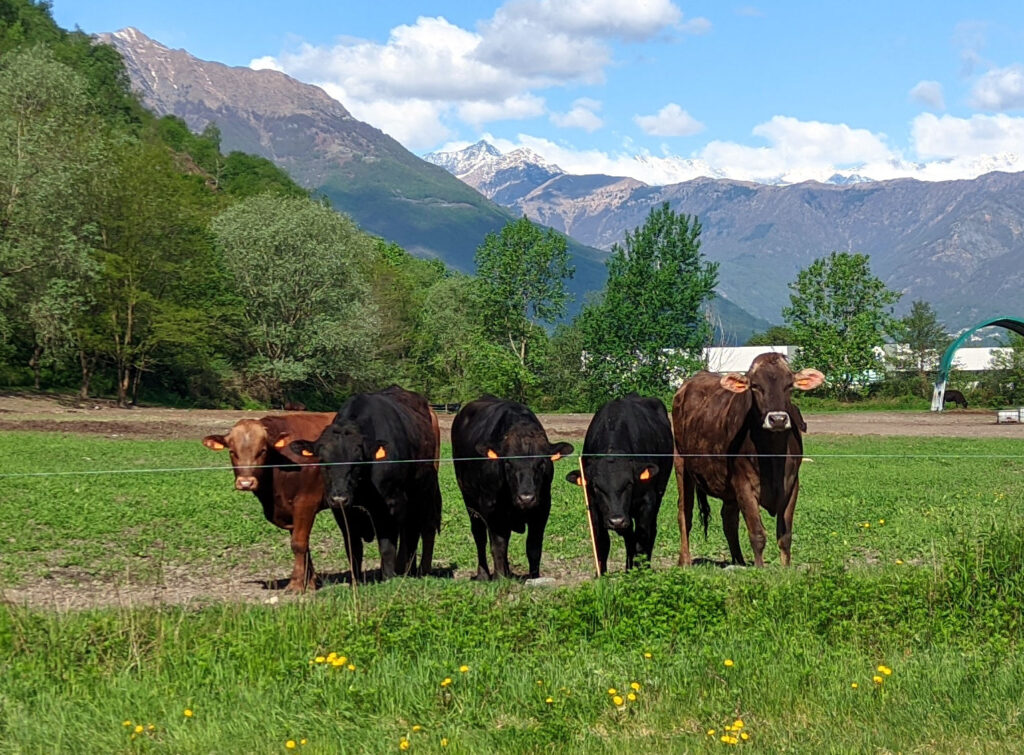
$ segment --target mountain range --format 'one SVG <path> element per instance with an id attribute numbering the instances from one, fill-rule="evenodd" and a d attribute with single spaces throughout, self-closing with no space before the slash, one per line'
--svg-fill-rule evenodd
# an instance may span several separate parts
<path id="1" fill-rule="evenodd" d="M 1019 314 L 1024 276 L 1024 173 L 991 172 L 971 180 L 928 182 L 908 178 L 865 182 L 849 176 L 835 176 L 832 183 L 807 182 L 789 185 L 768 185 L 722 179 L 703 178 L 656 187 L 631 178 L 602 175 L 571 175 L 524 149 L 504 154 L 482 141 L 458 152 L 434 153 L 424 156 L 508 208 L 597 248 L 609 249 L 642 223 L 651 207 L 666 201 L 676 211 L 697 216 L 702 225 L 702 252 L 720 263 L 720 294 L 755 316 L 778 323 L 781 307 L 788 303 L 788 283 L 814 259 L 835 250 L 869 253 L 873 271 L 890 287 L 903 293 L 903 308 L 916 298 L 930 302 L 950 330 L 960 329 L 992 316 Z"/>

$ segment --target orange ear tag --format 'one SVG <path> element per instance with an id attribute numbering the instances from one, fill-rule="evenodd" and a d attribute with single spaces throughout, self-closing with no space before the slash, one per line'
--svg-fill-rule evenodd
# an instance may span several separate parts
<path id="1" fill-rule="evenodd" d="M 279 449 L 284 447 L 287 443 L 288 440 L 287 437 L 283 437 L 274 443 L 274 447 Z"/>
<path id="2" fill-rule="evenodd" d="M 562 456 L 560 452 L 551 456 L 550 459 L 552 461 L 558 461 L 561 457 Z"/>
<path id="3" fill-rule="evenodd" d="M 305 457 L 313 457 L 313 452 L 307 449 L 303 449 L 300 454 Z"/>
<path id="4" fill-rule="evenodd" d="M 497 453 L 494 451 L 490 449 L 488 449 L 487 453 L 487 457 L 491 459 L 495 459 L 499 458 Z"/>
<path id="5" fill-rule="evenodd" d="M 382 446 L 380 446 L 375 453 L 374 460 L 380 460 L 386 458 L 387 454 L 385 448 Z"/>
<path id="6" fill-rule="evenodd" d="M 646 481 L 651 478 L 651 474 L 648 469 L 644 469 L 641 473 L 639 477 L 640 481 Z"/>
<path id="7" fill-rule="evenodd" d="M 584 483 L 582 477 L 577 477 L 575 481 L 575 484 L 582 487 Z"/>
<path id="8" fill-rule="evenodd" d="M 222 450 L 226 447 L 218 442 L 214 441 L 209 445 L 212 450 Z"/>

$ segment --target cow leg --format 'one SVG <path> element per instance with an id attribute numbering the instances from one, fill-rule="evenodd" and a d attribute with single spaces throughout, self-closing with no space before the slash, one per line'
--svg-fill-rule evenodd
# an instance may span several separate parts
<path id="1" fill-rule="evenodd" d="M 440 492 L 436 479 L 436 469 L 435 476 L 431 483 L 431 499 L 432 503 L 430 514 L 425 523 L 421 523 L 422 548 L 419 572 L 419 576 L 430 576 L 432 569 L 433 552 L 436 534 L 439 528 L 440 523 L 441 503 Z"/>
<path id="2" fill-rule="evenodd" d="M 759 504 L 756 500 L 741 500 L 740 505 L 745 521 L 754 555 L 755 567 L 764 567 L 763 553 L 767 537 L 760 515 Z"/>
<path id="3" fill-rule="evenodd" d="M 397 561 L 397 568 L 400 574 L 410 576 L 417 574 L 416 561 L 416 556 L 419 543 L 420 531 L 418 522 L 412 521 L 407 521 L 400 531 Z"/>
<path id="4" fill-rule="evenodd" d="M 631 570 L 634 565 L 637 546 L 636 536 L 633 530 L 633 525 L 631 521 L 629 529 L 621 532 L 626 552 L 626 571 Z"/>
<path id="5" fill-rule="evenodd" d="M 653 549 L 657 528 L 657 508 L 652 504 L 645 501 L 641 505 L 641 515 L 635 520 L 635 529 L 636 551 L 646 557 L 649 566 L 653 555 Z"/>
<path id="6" fill-rule="evenodd" d="M 798 480 L 794 480 L 794 484 L 784 513 L 776 517 L 777 540 L 780 551 L 780 559 L 783 566 L 790 566 L 791 560 L 792 523 L 798 492 L 799 484 Z"/>
<path id="7" fill-rule="evenodd" d="M 607 560 L 610 549 L 610 537 L 607 529 L 597 513 L 592 510 L 589 513 L 593 530 L 596 548 L 599 567 L 599 574 L 604 575 L 607 571 Z"/>
<path id="8" fill-rule="evenodd" d="M 511 529 L 504 529 L 499 533 L 493 525 L 489 529 L 491 552 L 494 564 L 494 575 L 508 578 L 512 576 L 509 566 L 507 552 Z"/>
<path id="9" fill-rule="evenodd" d="M 481 514 L 474 510 L 467 507 L 470 516 L 471 528 L 477 551 L 478 565 L 478 570 L 473 579 L 479 581 L 487 581 L 491 579 L 491 574 L 488 567 L 486 548 L 488 528 Z"/>
<path id="10" fill-rule="evenodd" d="M 529 567 L 529 577 L 534 580 L 540 576 L 539 569 L 542 553 L 543 539 L 550 510 L 543 512 L 538 512 L 527 524 L 526 549 Z"/>
<path id="11" fill-rule="evenodd" d="M 432 527 L 428 527 L 422 533 L 422 549 L 418 575 L 421 576 L 430 576 L 432 571 L 432 562 L 435 537 L 436 532 Z"/>
<path id="12" fill-rule="evenodd" d="M 309 538 L 316 512 L 316 504 L 299 499 L 293 502 L 293 521 L 290 542 L 294 558 L 293 568 L 287 590 L 293 592 L 304 592 L 309 585 L 316 590 L 314 570 L 309 549 Z"/>
<path id="13" fill-rule="evenodd" d="M 690 566 L 692 562 L 689 545 L 689 534 L 692 528 L 692 519 L 695 490 L 695 484 L 692 478 L 685 473 L 683 460 L 677 454 L 674 459 L 677 487 L 679 492 L 678 507 L 678 521 L 680 533 L 680 549 L 678 561 L 678 566 Z"/>
<path id="14" fill-rule="evenodd" d="M 736 500 L 723 500 L 721 512 L 723 524 L 723 531 L 729 547 L 733 565 L 745 565 L 745 561 L 740 547 L 738 533 L 738 526 L 739 508 Z"/>
<path id="15" fill-rule="evenodd" d="M 396 544 L 399 538 L 397 529 L 393 527 L 385 527 L 378 524 L 377 528 L 378 542 L 381 560 L 381 573 L 383 579 L 390 579 L 396 575 Z"/>
<path id="16" fill-rule="evenodd" d="M 358 528 L 353 528 L 349 522 L 345 510 L 340 508 L 331 508 L 332 513 L 342 533 L 350 566 L 351 578 L 358 583 L 363 579 L 362 569 L 363 551 L 363 542 L 358 532 Z"/>

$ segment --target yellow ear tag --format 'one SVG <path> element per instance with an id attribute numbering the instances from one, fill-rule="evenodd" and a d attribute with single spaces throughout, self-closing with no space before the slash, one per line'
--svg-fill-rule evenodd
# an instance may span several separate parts
<path id="1" fill-rule="evenodd" d="M 575 484 L 582 487 L 584 483 L 582 477 L 577 477 L 575 481 Z"/>
<path id="2" fill-rule="evenodd" d="M 560 452 L 555 454 L 550 457 L 551 461 L 558 461 L 561 457 L 562 456 Z"/>
<path id="3" fill-rule="evenodd" d="M 497 453 L 494 451 L 490 449 L 488 449 L 487 453 L 487 457 L 491 459 L 495 459 L 499 458 Z"/>
<path id="4" fill-rule="evenodd" d="M 213 450 L 222 450 L 226 447 L 224 445 L 216 441 L 212 441 L 209 447 Z"/>
<path id="5" fill-rule="evenodd" d="M 279 449 L 284 447 L 287 443 L 287 438 L 283 437 L 274 443 L 274 447 Z"/>
<path id="6" fill-rule="evenodd" d="M 386 458 L 387 454 L 385 448 L 382 446 L 380 446 L 375 453 L 374 460 L 380 460 Z"/>
<path id="7" fill-rule="evenodd" d="M 644 469 L 641 473 L 639 477 L 640 481 L 646 481 L 651 478 L 651 474 L 648 469 Z"/>
<path id="8" fill-rule="evenodd" d="M 300 454 L 305 457 L 313 457 L 313 452 L 307 449 L 303 449 Z"/>

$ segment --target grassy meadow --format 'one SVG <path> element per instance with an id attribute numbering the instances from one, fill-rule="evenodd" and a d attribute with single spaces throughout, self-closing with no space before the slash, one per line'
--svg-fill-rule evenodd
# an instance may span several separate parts
<path id="1" fill-rule="evenodd" d="M 481 586 L 463 577 L 476 566 L 468 520 L 449 465 L 442 466 L 444 517 L 434 568 L 458 576 L 358 586 L 331 583 L 314 596 L 265 604 L 212 599 L 181 605 L 60 611 L 7 604 L 0 608 L 0 752 L 289 752 L 395 752 L 710 752 L 737 747 L 755 752 L 999 752 L 1019 750 L 1024 716 L 1024 660 L 1020 653 L 1024 581 L 1024 452 L 1019 441 L 809 436 L 795 523 L 794 569 L 781 570 L 774 540 L 768 541 L 766 569 L 674 568 L 677 545 L 674 482 L 664 500 L 653 569 L 622 574 L 622 542 L 613 536 L 609 578 L 594 581 L 581 492 L 562 480 L 575 460 L 559 461 L 541 572 L 559 578 L 555 588 L 504 581 Z M 226 466 L 208 471 L 0 478 L 0 588 L 66 583 L 71 575 L 96 581 L 166 584 L 180 574 L 281 579 L 291 571 L 287 535 L 265 522 L 253 496 L 234 492 L 226 460 L 193 441 L 135 441 L 71 435 L 11 432 L 0 436 L 4 473 Z M 313 558 L 321 574 L 348 569 L 333 519 L 326 514 L 313 529 Z M 710 534 L 692 538 L 693 555 L 720 562 L 728 556 L 714 500 Z M 512 536 L 513 569 L 525 572 L 524 537 Z"/>

